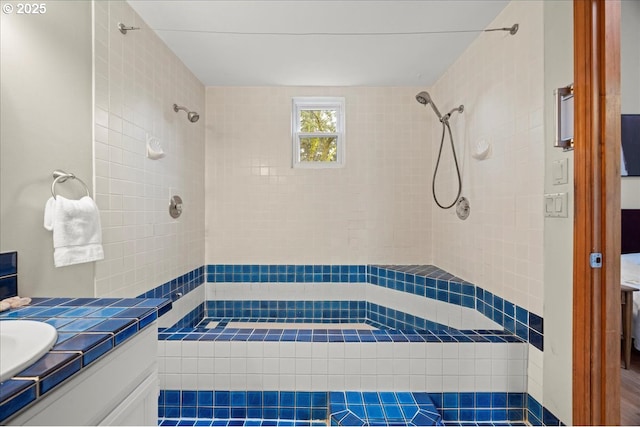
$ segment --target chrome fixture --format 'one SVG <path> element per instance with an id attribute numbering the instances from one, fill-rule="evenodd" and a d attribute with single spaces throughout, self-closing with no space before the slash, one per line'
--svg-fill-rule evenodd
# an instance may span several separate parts
<path id="1" fill-rule="evenodd" d="M 180 196 L 174 195 L 171 199 L 169 209 L 170 216 L 175 219 L 177 219 L 181 214 L 183 210 L 183 204 L 182 200 Z"/>
<path id="2" fill-rule="evenodd" d="M 185 107 L 181 106 L 176 105 L 178 104 L 173 104 L 173 108 L 176 113 L 180 110 L 187 112 L 187 116 L 189 121 L 193 123 L 197 122 L 199 119 L 199 115 L 196 111 L 191 111 Z"/>
<path id="3" fill-rule="evenodd" d="M 483 32 L 502 31 L 507 31 L 511 34 L 509 35 L 514 35 L 518 32 L 519 26 L 518 22 L 510 27 L 495 28 L 487 29 L 483 30 Z"/>
<path id="4" fill-rule="evenodd" d="M 90 192 L 88 186 L 81 179 L 77 177 L 72 173 L 68 173 L 64 171 L 60 170 L 53 170 L 53 177 L 54 179 L 51 188 L 51 193 L 53 198 L 55 199 L 57 198 L 57 194 L 55 190 L 56 183 L 64 183 L 69 179 L 73 179 L 78 181 L 84 188 L 86 192 L 86 196 L 90 196 Z"/>
<path id="5" fill-rule="evenodd" d="M 463 220 L 467 219 L 470 213 L 470 205 L 468 199 L 464 197 L 460 197 L 456 203 L 456 213 L 459 219 Z"/>
<path id="6" fill-rule="evenodd" d="M 117 29 L 124 35 L 126 35 L 128 31 L 139 30 L 141 29 L 139 27 L 127 26 L 126 25 L 122 23 L 118 23 Z"/>
<path id="7" fill-rule="evenodd" d="M 442 125 L 442 133 L 438 155 L 432 181 L 432 193 L 434 200 L 439 207 L 443 209 L 449 209 L 461 201 L 462 182 L 451 129 L 449 123 L 449 119 L 454 112 L 462 113 L 465 107 L 461 105 L 451 110 L 443 116 L 433 101 L 429 93 L 423 90 L 416 95 L 416 100 L 423 105 L 431 105 L 431 106 Z M 453 202 L 445 206 L 438 200 L 435 189 L 435 181 L 439 166 L 444 143 L 445 134 L 448 131 L 458 182 L 458 187 L 457 194 Z M 468 202 L 465 198 L 461 209 L 467 212 L 466 214 L 468 217 L 469 207 Z M 463 218 L 458 214 L 461 219 L 467 219 Z"/>
<path id="8" fill-rule="evenodd" d="M 416 95 L 416 99 L 420 104 L 427 105 L 431 105 L 432 108 L 440 121 L 443 122 L 448 121 L 452 113 L 456 112 L 461 113 L 464 111 L 464 107 L 465 106 L 461 105 L 453 109 L 443 116 L 442 115 L 437 107 L 433 101 L 429 93 L 424 90 Z"/>

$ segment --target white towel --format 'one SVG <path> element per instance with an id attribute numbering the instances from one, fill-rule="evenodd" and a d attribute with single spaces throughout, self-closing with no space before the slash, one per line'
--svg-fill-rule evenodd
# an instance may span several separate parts
<path id="1" fill-rule="evenodd" d="M 53 232 L 54 260 L 55 267 L 59 267 L 100 260 L 104 258 L 99 211 L 93 199 L 87 196 L 83 197 L 79 200 L 70 200 L 58 195 L 56 199 L 52 197 L 46 202 L 44 217 L 44 228 Z"/>

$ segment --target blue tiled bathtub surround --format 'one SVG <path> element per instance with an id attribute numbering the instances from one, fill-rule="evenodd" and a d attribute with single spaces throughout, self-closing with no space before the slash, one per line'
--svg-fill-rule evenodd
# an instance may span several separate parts
<path id="1" fill-rule="evenodd" d="M 527 419 L 530 425 L 539 426 L 557 426 L 564 425 L 557 417 L 546 408 L 541 405 L 537 400 L 530 395 L 527 395 Z"/>
<path id="2" fill-rule="evenodd" d="M 58 329 L 58 339 L 53 348 L 31 366 L 15 375 L 12 379 L 0 383 L 0 423 L 46 394 L 64 381 L 82 370 L 143 329 L 171 308 L 171 302 L 166 299 L 102 298 L 34 298 L 29 306 L 0 313 L 0 321 L 10 321 L 14 319 L 26 319 L 47 322 Z"/>
<path id="3" fill-rule="evenodd" d="M 173 301 L 179 298 L 178 294 L 185 295 L 204 283 L 205 275 L 205 267 L 201 266 L 185 274 L 148 291 L 138 296 L 138 298 L 167 298 Z"/>
<path id="4" fill-rule="evenodd" d="M 205 302 L 202 302 L 194 309 L 173 325 L 173 327 L 182 328 L 194 328 L 198 326 L 203 320 L 206 316 L 205 311 Z"/>
<path id="5" fill-rule="evenodd" d="M 442 330 L 454 330 L 445 325 L 403 312 L 365 301 L 283 301 L 261 300 L 218 300 L 207 301 L 204 315 L 207 320 L 306 323 L 366 323 L 378 328 L 391 329 Z"/>
<path id="6" fill-rule="evenodd" d="M 431 265 L 370 265 L 369 270 L 369 283 L 430 298 L 457 305 L 473 308 L 511 332 L 543 351 L 543 322 L 541 317 L 490 292 L 454 276 L 443 270 Z"/>
<path id="7" fill-rule="evenodd" d="M 328 282 L 367 282 L 367 265 L 207 265 L 207 282 L 213 283 L 218 282 L 298 282 L 305 283 Z"/>
<path id="8" fill-rule="evenodd" d="M 484 392 L 453 393 L 365 392 L 356 391 L 316 392 L 272 391 L 207 391 L 185 390 L 161 390 L 159 398 L 159 417 L 171 419 L 189 418 L 226 420 L 231 419 L 281 419 L 303 421 L 333 418 L 344 419 L 348 413 L 344 413 L 348 406 L 353 414 L 360 418 L 381 413 L 386 425 L 395 425 L 412 420 L 417 414 L 416 408 L 434 413 L 433 407 L 445 423 L 456 422 L 476 422 L 481 423 L 502 422 L 508 424 L 524 421 L 525 410 L 524 406 L 529 396 L 524 393 Z M 420 417 L 421 425 L 429 425 Z M 429 403 L 434 406 L 427 409 Z"/>
<path id="9" fill-rule="evenodd" d="M 540 350 L 544 351 L 543 328 L 543 319 L 535 314 L 471 283 L 465 281 L 435 266 L 429 265 L 225 265 L 206 265 L 207 282 L 299 282 L 306 283 L 329 282 L 368 283 L 457 305 L 475 309 L 522 339 L 530 343 Z"/>
<path id="10" fill-rule="evenodd" d="M 18 260 L 18 256 L 17 252 L 0 253 L 0 300 L 18 295 L 18 269 L 17 264 Z"/>
<path id="11" fill-rule="evenodd" d="M 247 329 L 229 328 L 225 327 L 213 329 L 199 328 L 159 328 L 159 340 L 180 341 L 256 341 L 260 342 L 279 341 L 304 342 L 434 342 L 438 343 L 449 342 L 482 342 L 486 343 L 495 342 L 522 342 L 519 338 L 507 332 L 498 330 L 428 331 L 402 330 L 380 330 L 332 329 L 269 329 L 265 328 Z M 268 324 L 259 324 L 263 327 Z"/>
<path id="12" fill-rule="evenodd" d="M 161 390 L 159 397 L 159 418 L 245 419 L 279 419 L 305 421 L 314 420 L 326 420 L 328 412 L 328 392 L 280 391 L 206 391 L 184 390 Z"/>

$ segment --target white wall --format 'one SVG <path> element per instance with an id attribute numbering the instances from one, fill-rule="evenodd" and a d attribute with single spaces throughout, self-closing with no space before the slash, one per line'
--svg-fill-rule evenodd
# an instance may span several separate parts
<path id="1" fill-rule="evenodd" d="M 204 265 L 204 144 L 205 114 L 204 87 L 125 1 L 95 1 L 95 156 L 96 198 L 102 214 L 105 260 L 96 264 L 96 296 L 135 296 Z M 147 133 L 159 139 L 166 153 L 166 158 L 156 160 L 146 159 L 146 137 Z M 173 220 L 169 215 L 168 208 L 172 194 L 182 196 L 185 210 L 179 219 Z M 172 106 L 176 102 L 202 114 L 199 123 L 189 123 L 184 112 L 174 113 Z M 116 29 L 119 22 L 142 28 L 124 35 Z"/>
<path id="2" fill-rule="evenodd" d="M 92 187 L 92 102 L 91 3 L 72 1 L 47 2 L 47 13 L 39 15 L 0 14 L 0 85 L 0 252 L 19 251 L 19 293 L 25 296 L 93 296 L 94 263 L 59 268 L 54 268 L 52 233 L 43 229 L 43 215 L 45 202 L 50 196 L 53 169 L 62 169 L 75 174 Z M 70 181 L 55 187 L 60 193 L 69 197 L 84 195 L 81 185 Z M 19 2 L 2 2 L 15 5 Z"/>
<path id="3" fill-rule="evenodd" d="M 432 234 L 434 264 L 539 315 L 543 315 L 543 233 L 542 200 L 544 178 L 543 67 L 543 2 L 514 1 L 505 8 L 488 27 L 509 27 L 515 23 L 521 25 L 518 33 L 512 36 L 505 32 L 482 33 L 434 86 L 432 95 L 439 108 L 446 111 L 460 104 L 466 105 L 464 113 L 451 119 L 456 146 L 463 163 L 463 195 L 471 202 L 471 214 L 466 221 L 458 220 L 453 209 L 444 211 L 431 202 L 433 219 Z M 456 198 L 452 188 L 455 182 L 451 156 L 442 159 L 442 178 L 439 196 L 446 199 Z M 482 139 L 493 145 L 491 157 L 482 161 L 472 159 L 469 154 Z M 441 129 L 431 117 L 431 158 L 435 161 Z"/>
<path id="4" fill-rule="evenodd" d="M 313 87 L 207 87 L 206 207 L 206 263 L 271 264 L 430 263 L 431 257 L 429 191 L 432 142 L 428 141 L 426 112 L 415 100 L 415 94 L 424 88 Z M 346 98 L 346 165 L 339 169 L 292 169 L 291 164 L 291 99 L 295 96 L 342 96 Z"/>
<path id="5" fill-rule="evenodd" d="M 640 114 L 640 45 L 638 41 L 640 37 L 640 3 L 636 0 L 621 0 L 621 7 L 621 114 Z M 621 180 L 621 209 L 640 209 L 640 177 L 626 177 Z"/>
<path id="6" fill-rule="evenodd" d="M 544 218 L 544 293 L 545 297 L 544 310 L 544 355 L 541 354 L 531 357 L 536 350 L 530 350 L 530 359 L 538 360 L 541 370 L 536 371 L 536 375 L 530 376 L 530 393 L 541 403 L 565 423 L 570 426 L 572 418 L 572 351 L 573 253 L 573 213 L 574 182 L 573 151 L 565 152 L 561 149 L 553 147 L 555 127 L 553 90 L 570 84 L 573 80 L 573 6 L 571 2 L 544 2 L 544 32 L 545 66 L 544 72 L 545 128 L 544 146 L 545 150 L 545 193 L 565 192 L 569 194 L 568 218 Z M 552 161 L 567 159 L 569 167 L 568 174 L 569 180 L 567 184 L 553 185 L 552 172 Z"/>

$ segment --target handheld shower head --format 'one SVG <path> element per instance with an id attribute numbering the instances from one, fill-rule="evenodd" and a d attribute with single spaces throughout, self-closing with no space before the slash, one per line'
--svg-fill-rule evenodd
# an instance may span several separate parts
<path id="1" fill-rule="evenodd" d="M 175 112 L 182 110 L 186 112 L 187 112 L 187 117 L 190 122 L 194 123 L 198 121 L 199 119 L 199 115 L 197 112 L 188 110 L 187 108 L 182 106 L 178 106 L 177 104 L 173 104 L 173 108 Z"/>
<path id="2" fill-rule="evenodd" d="M 424 91 L 422 91 L 416 95 L 416 100 L 421 104 L 426 105 L 431 102 L 431 98 L 428 92 Z"/>
<path id="3" fill-rule="evenodd" d="M 431 97 L 428 92 L 424 91 L 420 91 L 416 96 L 416 100 L 421 104 L 425 105 L 430 104 L 435 113 L 440 121 L 442 121 L 442 116 L 440 112 L 436 106 L 435 105 Z"/>

